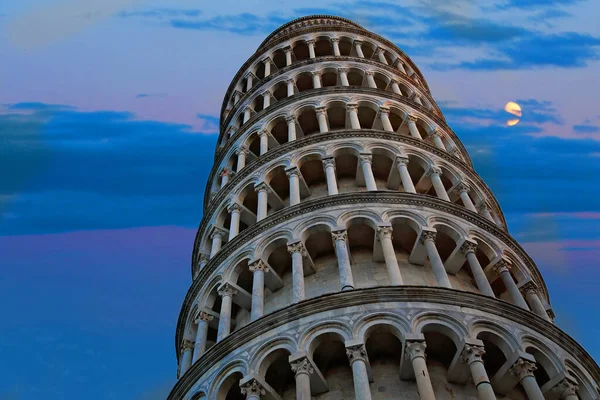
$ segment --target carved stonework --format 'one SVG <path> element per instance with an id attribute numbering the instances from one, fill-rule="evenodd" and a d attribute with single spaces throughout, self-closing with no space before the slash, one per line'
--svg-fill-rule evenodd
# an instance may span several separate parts
<path id="1" fill-rule="evenodd" d="M 269 186 L 265 182 L 261 182 L 261 183 L 256 184 L 254 188 L 255 192 L 258 192 L 256 193 L 263 191 L 269 193 L 271 192 L 271 190 Z"/>
<path id="2" fill-rule="evenodd" d="M 500 260 L 493 266 L 493 270 L 499 274 L 510 271 L 511 267 L 511 265 L 507 262 L 504 260 Z"/>
<path id="3" fill-rule="evenodd" d="M 201 322 L 199 321 L 209 322 L 213 320 L 214 318 L 213 316 L 203 311 L 201 311 L 198 315 L 197 319 L 194 321 L 197 323 Z"/>
<path id="4" fill-rule="evenodd" d="M 334 246 L 337 241 L 345 241 L 347 238 L 347 231 L 345 230 L 340 230 L 338 231 L 332 231 L 331 233 L 334 244 Z"/>
<path id="5" fill-rule="evenodd" d="M 300 176 L 300 172 L 298 168 L 296 167 L 292 167 L 288 169 L 285 172 L 288 178 L 290 178 L 293 176 L 298 177 Z"/>
<path id="6" fill-rule="evenodd" d="M 440 167 L 436 166 L 431 166 L 428 171 L 427 173 L 429 176 L 438 175 L 442 175 L 442 171 Z"/>
<path id="7" fill-rule="evenodd" d="M 220 286 L 218 290 L 218 294 L 222 297 L 227 296 L 231 297 L 236 294 L 238 293 L 236 289 L 228 283 L 224 283 L 224 284 Z"/>
<path id="8" fill-rule="evenodd" d="M 332 156 L 331 158 L 323 158 L 322 161 L 324 168 L 331 167 L 335 168 L 335 160 Z"/>
<path id="9" fill-rule="evenodd" d="M 431 240 L 431 241 L 435 242 L 436 237 L 437 233 L 436 231 L 424 230 L 423 230 L 419 238 L 419 243 L 423 245 L 424 245 L 427 240 Z"/>
<path id="10" fill-rule="evenodd" d="M 360 159 L 361 163 L 367 163 L 371 164 L 373 156 L 370 154 L 360 154 Z"/>
<path id="11" fill-rule="evenodd" d="M 407 341 L 405 346 L 406 348 L 405 352 L 405 356 L 411 360 L 412 360 L 418 357 L 426 358 L 425 349 L 426 351 L 426 343 L 423 341 Z"/>
<path id="12" fill-rule="evenodd" d="M 560 381 L 556 386 L 552 388 L 552 391 L 559 394 L 560 399 L 565 399 L 569 396 L 577 396 L 577 392 L 579 388 L 576 381 L 568 377 Z"/>
<path id="13" fill-rule="evenodd" d="M 459 250 L 463 255 L 465 255 L 469 253 L 475 253 L 477 250 L 478 244 L 475 242 L 469 240 L 465 240 L 461 246 Z"/>
<path id="14" fill-rule="evenodd" d="M 264 261 L 260 260 L 255 261 L 249 265 L 249 270 L 252 272 L 261 271 L 265 273 L 269 271 L 269 267 L 268 266 Z"/>
<path id="15" fill-rule="evenodd" d="M 266 391 L 264 387 L 255 379 L 251 379 L 251 380 L 240 386 L 241 390 L 241 394 L 247 396 L 247 397 L 251 396 L 255 396 L 258 397 L 266 394 Z"/>
<path id="16" fill-rule="evenodd" d="M 287 245 L 287 251 L 291 254 L 295 253 L 299 253 L 303 256 L 307 256 L 308 254 L 303 243 L 300 241 L 293 243 Z"/>
<path id="17" fill-rule="evenodd" d="M 519 288 L 523 294 L 527 294 L 529 292 L 537 293 L 537 285 L 531 280 L 524 284 Z"/>
<path id="18" fill-rule="evenodd" d="M 228 208 L 227 208 L 230 213 L 239 213 L 241 210 L 241 206 L 237 203 L 233 203 L 229 205 Z"/>
<path id="19" fill-rule="evenodd" d="M 366 363 L 368 362 L 368 358 L 366 349 L 364 344 L 358 344 L 346 348 L 346 353 L 350 363 L 351 364 L 356 361 L 362 361 Z"/>
<path id="20" fill-rule="evenodd" d="M 184 340 L 182 344 L 182 349 L 181 351 L 182 353 L 186 351 L 187 350 L 193 350 L 195 343 L 192 341 L 188 340 Z"/>
<path id="21" fill-rule="evenodd" d="M 510 370 L 510 374 L 511 373 L 516 376 L 521 380 L 528 376 L 534 376 L 534 372 L 538 367 L 532 362 L 523 358 L 519 358 L 513 365 Z"/>
<path id="22" fill-rule="evenodd" d="M 391 239 L 393 230 L 391 226 L 385 226 L 381 227 L 378 227 L 377 230 L 378 235 L 380 239 L 380 240 L 387 239 Z"/>
<path id="23" fill-rule="evenodd" d="M 303 357 L 303 358 L 297 360 L 291 363 L 291 368 L 293 372 L 297 375 L 302 374 L 311 375 L 314 371 L 314 370 L 311 363 L 310 362 L 307 357 Z"/>
<path id="24" fill-rule="evenodd" d="M 472 363 L 477 361 L 479 362 L 483 362 L 482 356 L 485 354 L 485 349 L 481 346 L 477 346 L 465 344 L 463 351 L 461 355 L 461 359 L 466 363 L 470 365 Z"/>
<path id="25" fill-rule="evenodd" d="M 409 161 L 409 158 L 405 156 L 397 156 L 396 159 L 396 164 L 399 165 L 408 165 Z"/>

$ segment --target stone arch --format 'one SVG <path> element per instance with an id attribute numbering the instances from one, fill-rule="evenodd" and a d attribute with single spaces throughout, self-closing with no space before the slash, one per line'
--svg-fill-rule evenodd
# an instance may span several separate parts
<path id="1" fill-rule="evenodd" d="M 378 226 L 382 221 L 381 217 L 377 211 L 366 210 L 355 210 L 347 211 L 341 214 L 337 219 L 337 226 L 349 228 L 353 225 L 364 224 L 376 230 Z"/>
<path id="2" fill-rule="evenodd" d="M 600 392 L 597 385 L 598 384 L 594 385 L 593 380 L 585 371 L 584 369 L 579 367 L 577 363 L 568 358 L 564 360 L 564 364 L 567 374 L 576 379 L 578 386 L 578 393 L 581 399 L 582 400 L 595 400 Z"/>
<path id="3" fill-rule="evenodd" d="M 480 339 L 484 338 L 493 343 L 499 348 L 507 359 L 509 358 L 511 354 L 520 349 L 520 345 L 519 341 L 515 335 L 507 329 L 501 325 L 483 318 L 478 318 L 470 322 L 468 328 L 470 337 Z"/>
<path id="4" fill-rule="evenodd" d="M 227 267 L 223 274 L 223 282 L 236 282 L 238 279 L 241 272 L 240 265 L 245 263 L 246 264 L 252 261 L 254 253 L 254 249 L 247 249 L 239 254 L 229 262 Z"/>
<path id="5" fill-rule="evenodd" d="M 412 327 L 414 332 L 419 333 L 424 333 L 424 329 L 434 328 L 445 333 L 453 341 L 457 348 L 461 346 L 464 338 L 468 335 L 467 327 L 460 321 L 454 317 L 447 314 L 443 314 L 436 312 L 425 311 L 416 315 L 415 316 L 412 321 Z"/>
<path id="6" fill-rule="evenodd" d="M 285 229 L 283 230 L 278 230 L 277 232 L 273 233 L 267 237 L 262 239 L 256 246 L 254 254 L 255 259 L 261 258 L 264 260 L 268 259 L 273 250 L 277 247 L 282 243 L 286 243 L 292 241 L 294 236 L 292 229 Z"/>
<path id="7" fill-rule="evenodd" d="M 233 385 L 239 386 L 239 380 L 247 374 L 247 364 L 242 360 L 235 360 L 223 368 L 215 377 L 211 386 L 210 391 L 212 393 L 211 398 L 218 400 L 225 400 L 227 394 L 231 389 L 238 390 Z"/>
<path id="8" fill-rule="evenodd" d="M 461 353 L 466 333 L 466 328 L 458 321 L 454 317 L 435 312 L 426 312 L 414 318 L 415 331 L 422 334 L 425 338 L 426 346 L 427 364 L 431 374 L 434 376 L 445 376 L 453 361 Z"/>
<path id="9" fill-rule="evenodd" d="M 273 360 L 269 358 L 278 350 L 283 349 L 287 351 L 291 354 L 295 353 L 297 350 L 297 344 L 293 338 L 289 336 L 278 336 L 277 338 L 264 344 L 250 357 L 250 361 L 249 363 L 251 371 L 255 371 L 259 376 L 264 377 L 267 369 Z"/>
<path id="10" fill-rule="evenodd" d="M 557 352 L 533 336 L 525 335 L 520 338 L 521 346 L 524 351 L 534 356 L 538 368 L 534 372 L 535 377 L 541 387 L 560 372 L 563 370 L 561 361 L 557 356 Z"/>
<path id="11" fill-rule="evenodd" d="M 352 331 L 351 327 L 344 323 L 339 321 L 329 321 L 327 322 L 320 322 L 310 327 L 304 332 L 300 336 L 298 343 L 298 350 L 304 350 L 312 356 L 312 352 L 317 346 L 316 340 L 323 334 L 332 334 L 336 335 L 344 342 L 352 339 Z"/>
<path id="12" fill-rule="evenodd" d="M 365 315 L 354 324 L 353 335 L 354 338 L 361 340 L 366 343 L 370 333 L 374 327 L 383 326 L 389 327 L 396 337 L 402 342 L 410 330 L 410 324 L 408 320 L 399 314 L 388 312 L 375 312 Z"/>

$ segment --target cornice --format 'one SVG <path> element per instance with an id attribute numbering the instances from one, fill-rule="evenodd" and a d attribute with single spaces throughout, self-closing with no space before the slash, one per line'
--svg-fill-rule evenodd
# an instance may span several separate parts
<path id="1" fill-rule="evenodd" d="M 263 85 L 283 75 L 307 65 L 311 65 L 334 61 L 341 62 L 345 61 L 371 65 L 384 69 L 396 76 L 407 79 L 414 87 L 419 89 L 427 98 L 445 121 L 443 114 L 430 92 L 422 88 L 413 76 L 409 76 L 401 72 L 388 64 L 384 64 L 376 60 L 349 56 L 323 56 L 312 59 L 302 60 L 272 73 L 267 77 L 259 81 L 252 87 L 250 91 L 243 93 L 237 104 L 243 104 L 246 99 L 256 94 Z M 234 106 L 230 111 L 228 116 L 224 121 L 223 116 L 224 108 L 219 118 L 222 122 L 220 129 L 224 128 L 228 125 L 238 106 Z M 226 97 L 225 104 L 229 103 Z M 324 87 L 320 89 L 326 89 L 330 87 Z"/>
<path id="2" fill-rule="evenodd" d="M 410 286 L 382 286 L 372 288 L 358 289 L 327 294 L 291 305 L 267 315 L 241 328 L 210 348 L 178 381 L 168 396 L 168 400 L 182 400 L 202 375 L 221 360 L 242 345 L 269 331 L 293 321 L 321 312 L 368 304 L 403 302 L 430 304 L 441 304 L 462 307 L 494 315 L 499 315 L 543 335 L 564 349 L 585 368 L 596 381 L 600 381 L 600 369 L 590 355 L 572 338 L 558 327 L 533 314 L 507 302 L 479 294 L 438 287 Z M 181 336 L 179 331 L 175 342 L 177 355 Z"/>
<path id="3" fill-rule="evenodd" d="M 364 29 L 343 27 L 339 26 L 335 27 L 330 27 L 318 26 L 320 27 L 302 29 L 281 37 L 258 48 L 254 54 L 246 61 L 238 71 L 232 80 L 227 90 L 223 101 L 220 115 L 222 115 L 227 105 L 226 103 L 240 78 L 257 59 L 262 56 L 267 47 L 272 47 L 293 37 L 312 32 L 337 32 L 356 33 L 380 42 L 391 48 L 405 61 L 410 65 L 411 69 L 415 71 L 420 77 L 423 84 L 427 92 L 431 92 L 423 75 L 415 64 L 408 55 L 398 48 L 395 44 L 380 36 Z"/>
<path id="4" fill-rule="evenodd" d="M 223 200 L 231 194 L 232 188 L 242 180 L 247 178 L 260 167 L 284 155 L 313 144 L 348 138 L 353 139 L 364 138 L 395 141 L 401 143 L 405 143 L 434 155 L 459 168 L 460 171 L 474 179 L 478 189 L 481 189 L 492 204 L 493 210 L 500 218 L 506 227 L 506 222 L 501 209 L 495 197 L 489 188 L 477 173 L 468 165 L 431 144 L 407 135 L 392 134 L 386 131 L 361 129 L 362 130 L 344 130 L 332 131 L 325 134 L 310 135 L 301 139 L 286 143 L 271 150 L 249 163 L 238 173 L 233 174 L 227 184 L 217 192 L 215 197 L 210 199 L 212 183 L 225 154 L 224 152 L 212 167 L 205 190 L 203 218 L 199 227 L 199 233 L 206 223 L 204 219 L 209 219 Z"/>
<path id="5" fill-rule="evenodd" d="M 262 119 L 267 115 L 296 102 L 314 97 L 336 94 L 366 94 L 379 97 L 385 99 L 390 99 L 419 111 L 427 116 L 446 131 L 451 134 L 463 156 L 465 156 L 471 166 L 473 165 L 469 155 L 464 146 L 456 134 L 447 124 L 445 120 L 426 108 L 410 100 L 405 96 L 398 95 L 394 93 L 375 88 L 343 86 L 320 88 L 307 90 L 293 96 L 287 97 L 256 113 L 245 123 L 239 128 L 233 136 L 229 138 L 227 145 L 235 141 L 241 136 L 255 123 Z M 222 142 L 224 130 L 221 130 L 217 142 L 217 147 Z M 215 161 L 221 152 L 226 151 L 224 148 L 215 153 Z M 233 114 L 228 116 L 227 125 L 233 116 Z"/>
<path id="6" fill-rule="evenodd" d="M 463 207 L 432 196 L 395 192 L 363 192 L 336 195 L 310 200 L 300 204 L 284 208 L 270 215 L 243 231 L 230 241 L 226 242 L 221 249 L 206 265 L 199 273 L 197 278 L 192 282 L 184 300 L 178 322 L 177 335 L 181 335 L 185 321 L 185 317 L 189 312 L 194 300 L 215 269 L 225 261 L 234 251 L 266 230 L 270 230 L 296 217 L 327 208 L 333 208 L 346 205 L 356 205 L 362 207 L 372 204 L 402 204 L 420 207 L 426 207 L 453 215 L 473 224 L 492 234 L 516 253 L 526 264 L 532 276 L 532 280 L 536 283 L 550 304 L 550 298 L 544 281 L 535 263 L 514 238 L 483 217 L 470 211 Z M 192 256 L 192 269 L 197 257 L 199 239 L 197 235 Z"/>

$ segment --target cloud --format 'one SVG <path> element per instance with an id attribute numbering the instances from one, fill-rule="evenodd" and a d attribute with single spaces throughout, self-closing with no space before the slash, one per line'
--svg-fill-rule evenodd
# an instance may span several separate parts
<path id="1" fill-rule="evenodd" d="M 68 231 L 75 229 L 92 229 L 163 225 L 196 225 L 200 217 L 200 205 L 205 181 L 210 168 L 216 136 L 204 135 L 187 125 L 137 119 L 134 114 L 117 111 L 102 111 L 84 112 L 72 107 L 55 107 L 41 103 L 21 103 L 9 105 L 9 109 L 21 110 L 29 107 L 29 114 L 8 112 L 0 115 L 0 141 L 4 143 L 0 169 L 11 172 L 0 181 L 0 234 Z"/>
<path id="2" fill-rule="evenodd" d="M 579 124 L 573 126 L 573 131 L 577 133 L 583 133 L 587 134 L 592 133 L 599 133 L 600 131 L 600 126 L 587 124 Z"/>

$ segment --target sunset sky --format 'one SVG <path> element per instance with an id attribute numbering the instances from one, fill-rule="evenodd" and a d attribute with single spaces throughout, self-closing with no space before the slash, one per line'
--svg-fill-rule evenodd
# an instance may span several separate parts
<path id="1" fill-rule="evenodd" d="M 475 168 L 492 189 L 504 211 L 510 232 L 534 258 L 548 285 L 557 325 L 576 339 L 598 362 L 600 358 L 600 199 L 600 3 L 596 0 L 454 0 L 352 1 L 222 0 L 216 2 L 177 0 L 0 0 L 0 316 L 0 400 L 129 400 L 163 400 L 176 379 L 174 333 L 180 306 L 191 282 L 190 261 L 194 236 L 202 215 L 202 199 L 218 133 L 218 114 L 225 91 L 238 69 L 271 31 L 289 20 L 308 14 L 331 14 L 349 18 L 396 43 L 418 65 L 451 126 L 470 152 Z M 522 106 L 522 116 L 514 127 L 506 123 L 515 117 L 503 109 L 509 100 Z"/>

